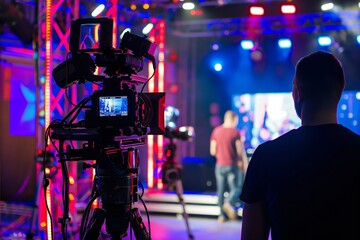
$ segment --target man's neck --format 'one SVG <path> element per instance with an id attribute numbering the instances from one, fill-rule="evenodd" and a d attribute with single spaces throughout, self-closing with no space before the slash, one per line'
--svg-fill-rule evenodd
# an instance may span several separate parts
<path id="1" fill-rule="evenodd" d="M 225 122 L 222 124 L 224 128 L 233 128 L 234 127 L 233 124 Z"/>
<path id="2" fill-rule="evenodd" d="M 334 124 L 338 123 L 337 120 L 337 112 L 333 110 L 314 111 L 310 111 L 303 108 L 301 120 L 301 125 L 304 126 L 311 126 L 327 124 Z"/>

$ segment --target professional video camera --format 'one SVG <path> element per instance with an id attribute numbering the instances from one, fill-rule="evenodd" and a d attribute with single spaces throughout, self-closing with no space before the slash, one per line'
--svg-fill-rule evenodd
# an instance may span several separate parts
<path id="1" fill-rule="evenodd" d="M 127 135 L 164 134 L 164 121 L 163 117 L 164 105 L 164 93 L 137 93 L 136 85 L 145 84 L 148 80 L 146 77 L 135 75 L 143 69 L 144 61 L 144 57 L 152 61 L 155 70 L 156 64 L 153 54 L 157 46 L 144 37 L 139 37 L 129 32 L 125 33 L 121 41 L 119 50 L 112 47 L 112 37 L 113 23 L 112 19 L 102 18 L 94 19 L 82 19 L 74 20 L 71 25 L 70 42 L 71 59 L 67 59 L 53 70 L 53 77 L 59 87 L 66 88 L 75 83 L 83 83 L 86 81 L 95 82 L 101 82 L 103 88 L 94 92 L 91 98 L 92 105 L 90 110 L 85 111 L 85 120 L 82 124 L 87 128 L 101 127 L 104 128 L 109 127 L 122 130 L 122 134 Z M 103 72 L 109 77 L 94 74 L 97 66 L 106 68 Z"/>
<path id="2" fill-rule="evenodd" d="M 80 233 L 80 239 L 97 239 L 100 233 L 101 226 L 106 218 L 106 230 L 112 239 L 121 239 L 126 236 L 129 222 L 137 239 L 147 240 L 151 238 L 143 223 L 138 208 L 133 208 L 133 204 L 142 198 L 138 193 L 139 152 L 136 147 L 144 145 L 148 134 L 165 134 L 164 117 L 165 93 L 142 93 L 148 78 L 136 74 L 143 69 L 144 57 L 152 62 L 155 74 L 156 63 L 153 54 L 157 46 L 145 37 L 140 37 L 127 32 L 123 35 L 119 49 L 113 49 L 112 42 L 113 20 L 105 18 L 75 19 L 71 24 L 70 41 L 71 58 L 67 59 L 53 70 L 52 75 L 57 85 L 61 88 L 67 88 L 76 83 L 92 82 L 103 88 L 95 91 L 92 95 L 82 100 L 61 120 L 56 120 L 51 123 L 46 136 L 59 141 L 59 156 L 65 183 L 64 200 L 64 214 L 61 220 L 63 236 L 66 240 L 66 225 L 70 220 L 68 215 L 69 201 L 67 192 L 68 184 L 67 161 L 77 161 L 96 160 L 94 165 L 84 163 L 85 167 L 95 168 L 95 173 L 93 193 L 83 216 Z M 64 150 L 63 145 L 68 140 L 85 142 L 80 149 L 73 149 L 70 145 Z M 95 209 L 90 220 L 88 221 L 91 209 L 91 205 L 97 197 L 101 197 L 102 208 Z M 75 121 L 82 110 L 85 110 L 85 120 Z M 102 67 L 105 75 L 95 74 L 96 67 Z M 140 92 L 136 89 L 140 84 L 144 84 Z"/>

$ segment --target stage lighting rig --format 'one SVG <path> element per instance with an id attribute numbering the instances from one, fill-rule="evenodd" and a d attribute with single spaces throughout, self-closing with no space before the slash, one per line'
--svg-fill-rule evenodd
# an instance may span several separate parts
<path id="1" fill-rule="evenodd" d="M 80 234 L 80 240 L 97 239 L 100 233 L 102 224 L 106 221 L 106 232 L 114 239 L 121 239 L 126 236 L 129 224 L 137 240 L 151 240 L 150 228 L 148 233 L 143 223 L 138 209 L 132 207 L 142 196 L 138 194 L 139 152 L 137 147 L 145 145 L 148 134 L 165 134 L 164 119 L 165 93 L 145 93 L 136 91 L 139 84 L 145 85 L 149 79 L 145 77 L 137 75 L 144 67 L 144 58 L 152 61 L 155 73 L 156 65 L 154 55 L 156 45 L 144 37 L 140 37 L 128 32 L 124 34 L 118 49 L 112 48 L 112 38 L 113 20 L 106 18 L 90 18 L 88 19 L 78 19 L 71 22 L 70 45 L 71 56 L 53 70 L 52 75 L 57 85 L 61 88 L 67 88 L 76 83 L 92 82 L 103 88 L 94 91 L 92 95 L 82 100 L 61 120 L 54 120 L 50 125 L 47 131 L 47 138 L 59 141 L 58 155 L 60 159 L 65 184 L 64 197 L 64 212 L 63 217 L 60 221 L 64 240 L 67 236 L 66 225 L 70 220 L 68 215 L 69 201 L 67 192 L 68 180 L 66 161 L 80 161 L 95 160 L 95 164 L 84 164 L 85 167 L 95 168 L 95 174 L 93 191 L 82 220 Z M 89 220 L 92 202 L 99 197 L 102 207 L 95 210 Z M 64 149 L 65 141 L 82 141 L 82 147 L 74 150 L 71 144 Z M 103 67 L 105 75 L 95 75 L 96 67 Z M 85 119 L 74 122 L 82 110 L 85 110 Z"/>

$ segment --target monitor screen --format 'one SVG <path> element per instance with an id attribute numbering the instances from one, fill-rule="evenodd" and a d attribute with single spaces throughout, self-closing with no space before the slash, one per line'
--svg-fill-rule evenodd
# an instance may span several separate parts
<path id="1" fill-rule="evenodd" d="M 291 130 L 300 126 L 301 122 L 295 111 L 292 96 L 290 92 L 286 93 L 262 93 L 250 94 L 234 95 L 232 105 L 234 111 L 238 113 L 239 117 L 239 121 L 238 128 L 242 134 L 245 146 L 247 149 L 251 148 L 255 149 L 260 144 L 266 141 L 271 140 Z M 340 100 L 338 107 L 338 122 L 358 134 L 360 134 L 360 92 L 354 91 L 345 91 Z"/>
<path id="2" fill-rule="evenodd" d="M 345 91 L 342 95 L 338 105 L 338 113 L 337 118 L 339 123 L 360 135 L 360 92 L 358 91 Z"/>
<path id="3" fill-rule="evenodd" d="M 88 24 L 84 24 L 80 25 L 80 33 L 79 44 L 78 49 L 81 50 L 89 51 L 97 49 L 99 49 L 100 45 L 100 35 L 101 27 L 100 23 L 86 23 Z"/>
<path id="4" fill-rule="evenodd" d="M 297 116 L 293 106 L 292 96 L 291 93 L 258 93 L 256 94 L 246 94 L 233 96 L 233 108 L 239 115 L 239 122 L 238 127 L 242 134 L 244 142 L 246 148 L 255 148 L 260 144 L 266 141 L 271 140 L 292 129 L 299 127 L 301 122 Z"/>
<path id="5" fill-rule="evenodd" d="M 128 100 L 127 96 L 103 96 L 99 97 L 99 116 L 102 117 L 126 116 L 128 116 Z"/>

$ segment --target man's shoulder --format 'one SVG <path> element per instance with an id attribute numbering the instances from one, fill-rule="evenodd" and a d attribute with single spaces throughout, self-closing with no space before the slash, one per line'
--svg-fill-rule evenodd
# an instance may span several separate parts
<path id="1" fill-rule="evenodd" d="M 259 147 L 263 149 L 272 148 L 279 145 L 287 144 L 293 140 L 291 139 L 296 139 L 298 138 L 300 134 L 298 129 L 293 129 L 288 132 L 272 140 L 270 140 L 259 145 Z"/>
<path id="2" fill-rule="evenodd" d="M 339 131 L 347 137 L 352 138 L 352 139 L 360 141 L 360 135 L 349 129 L 341 125 L 339 125 L 339 129 L 340 129 Z"/>
<path id="3" fill-rule="evenodd" d="M 302 144 L 312 144 L 313 140 L 312 137 L 316 136 L 324 140 L 325 142 L 334 141 L 348 144 L 357 145 L 360 147 L 360 135 L 359 135 L 347 128 L 339 124 L 330 124 L 328 125 L 315 126 L 307 127 L 301 127 L 292 130 L 274 139 L 261 144 L 258 148 L 263 149 L 262 152 L 266 149 L 271 149 L 282 148 L 285 146 L 292 146 L 292 144 L 298 144 L 302 141 Z"/>

